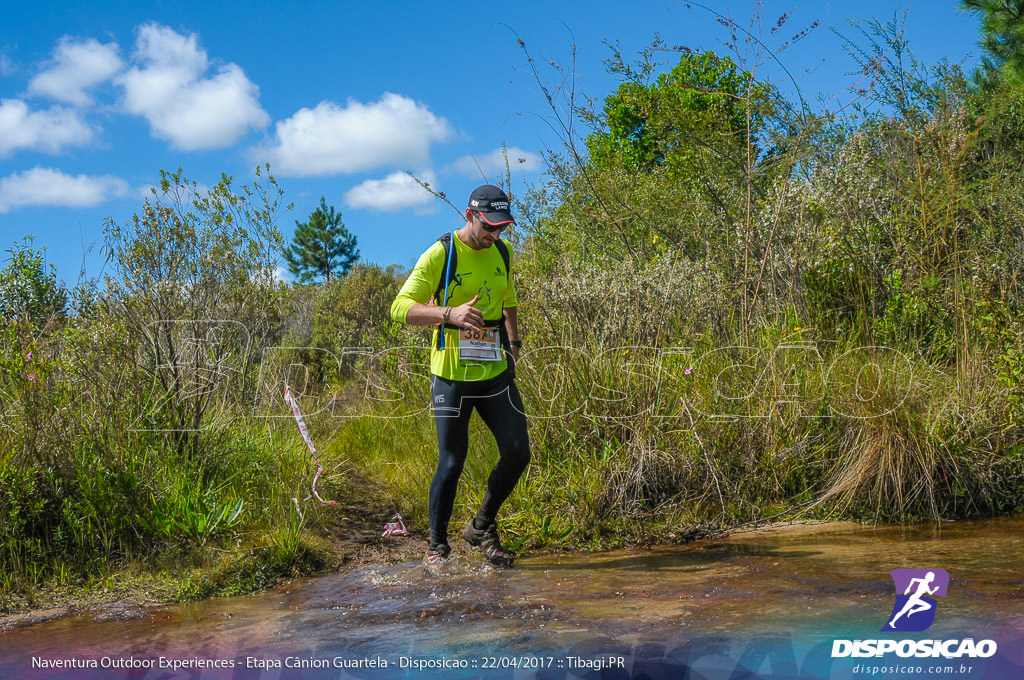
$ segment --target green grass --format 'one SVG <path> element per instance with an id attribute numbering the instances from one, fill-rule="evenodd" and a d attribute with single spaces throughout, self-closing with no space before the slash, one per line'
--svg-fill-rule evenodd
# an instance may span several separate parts
<path id="1" fill-rule="evenodd" d="M 560 360 L 557 373 L 521 366 L 520 383 L 528 408 L 538 405 L 529 422 L 533 458 L 529 469 L 503 510 L 502 526 L 510 541 L 526 548 L 587 547 L 672 539 L 694 525 L 726 527 L 776 515 L 904 522 L 985 516 L 1018 510 L 1024 498 L 1020 457 L 1005 445 L 1017 435 L 1006 431 L 999 382 L 980 368 L 967 377 L 934 360 L 883 349 L 859 349 L 854 337 L 844 342 L 816 342 L 790 313 L 781 324 L 760 327 L 752 337 L 757 347 L 742 349 L 737 337 L 712 344 L 704 337 L 687 353 L 668 354 L 627 347 L 593 352 L 591 361 L 574 354 Z M 428 413 L 400 419 L 357 418 L 345 425 L 331 445 L 380 486 L 379 492 L 419 528 L 426 528 L 426 494 L 436 461 L 435 433 Z M 467 521 L 475 510 L 497 453 L 489 432 L 474 418 L 469 457 L 460 485 L 452 523 Z"/>

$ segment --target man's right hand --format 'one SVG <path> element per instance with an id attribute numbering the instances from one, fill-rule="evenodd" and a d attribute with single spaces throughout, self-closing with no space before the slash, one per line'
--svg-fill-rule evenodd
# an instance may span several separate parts
<path id="1" fill-rule="evenodd" d="M 449 323 L 463 329 L 482 330 L 484 327 L 484 320 L 481 312 L 473 306 L 480 299 L 478 294 L 473 299 L 463 304 L 453 308 L 449 318 Z"/>

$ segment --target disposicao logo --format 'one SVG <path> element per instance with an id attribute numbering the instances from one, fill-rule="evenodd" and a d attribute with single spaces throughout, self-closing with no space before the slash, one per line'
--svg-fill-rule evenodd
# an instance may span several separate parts
<path id="1" fill-rule="evenodd" d="M 949 575 L 944 569 L 893 569 L 890 574 L 894 583 L 896 595 L 893 608 L 881 632 L 919 632 L 927 629 L 934 623 L 938 602 L 933 596 L 946 598 L 949 582 Z M 937 658 L 989 658 L 997 652 L 997 643 L 992 640 L 981 640 L 977 642 L 972 638 L 942 640 L 932 639 L 910 640 L 875 639 L 859 640 L 834 640 L 831 657 L 835 658 L 848 657 L 881 657 L 894 652 L 898 657 Z"/>
<path id="2" fill-rule="evenodd" d="M 937 600 L 931 596 L 946 597 L 949 581 L 949 574 L 943 569 L 905 569 L 895 569 L 890 572 L 897 593 L 894 606 L 888 622 L 880 631 L 916 632 L 923 631 L 930 627 L 934 621 L 937 608 Z"/>

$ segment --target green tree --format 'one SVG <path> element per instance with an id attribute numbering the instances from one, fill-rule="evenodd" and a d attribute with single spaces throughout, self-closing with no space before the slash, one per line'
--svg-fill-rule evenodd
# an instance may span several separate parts
<path id="1" fill-rule="evenodd" d="M 580 112 L 592 128 L 585 140 L 585 154 L 576 154 L 574 162 L 552 165 L 553 189 L 560 205 L 553 220 L 540 226 L 561 252 L 606 256 L 640 268 L 658 253 L 680 252 L 695 262 L 717 253 L 724 265 L 745 264 L 758 253 L 752 230 L 756 211 L 776 173 L 785 172 L 786 163 L 779 162 L 776 102 L 778 93 L 728 57 L 681 48 L 677 51 L 656 40 L 635 63 L 627 62 L 616 49 L 607 63 L 608 70 L 623 80 L 597 110 Z M 669 71 L 658 74 L 661 64 L 654 57 L 668 49 L 679 59 Z"/>
<path id="2" fill-rule="evenodd" d="M 315 307 L 312 324 L 312 342 L 315 347 L 326 349 L 339 355 L 347 348 L 368 347 L 378 350 L 384 348 L 394 326 L 388 312 L 391 302 L 397 294 L 400 286 L 395 277 L 379 266 L 367 264 L 355 265 L 348 277 L 324 287 Z"/>
<path id="3" fill-rule="evenodd" d="M 1024 84 L 1024 0 L 961 0 L 961 8 L 979 14 L 982 22 L 982 38 L 980 43 L 986 54 L 976 78 L 983 87 L 993 85 L 1001 77 L 1014 86 Z"/>
<path id="4" fill-rule="evenodd" d="M 279 322 L 276 313 L 277 286 L 274 277 L 282 241 L 276 222 L 282 193 L 273 177 L 257 168 L 257 180 L 236 190 L 227 175 L 205 192 L 181 173 L 161 171 L 161 184 L 128 223 L 107 222 L 106 251 L 115 271 L 105 277 L 108 301 L 139 350 L 134 358 L 136 371 L 150 386 L 148 400 L 135 428 L 169 433 L 178 452 L 198 454 L 206 430 L 213 434 L 205 440 L 215 450 L 215 438 L 225 435 L 226 427 L 213 427 L 218 408 L 227 406 L 230 400 L 246 403 L 256 372 L 254 367 Z"/>
<path id="5" fill-rule="evenodd" d="M 297 228 L 291 246 L 283 250 L 283 255 L 288 265 L 288 270 L 304 284 L 312 283 L 321 277 L 326 283 L 345 275 L 357 261 L 359 256 L 356 236 L 347 230 L 342 220 L 342 215 L 332 206 L 328 206 L 322 196 L 320 205 L 309 217 L 307 222 L 301 223 L 296 221 Z"/>
<path id="6" fill-rule="evenodd" d="M 610 154 L 621 153 L 626 164 L 640 170 L 650 170 L 662 163 L 681 170 L 681 166 L 692 165 L 698 156 L 708 154 L 713 162 L 737 166 L 742 158 L 735 147 L 742 149 L 748 121 L 744 100 L 751 94 L 759 103 L 749 121 L 755 134 L 761 123 L 760 104 L 766 93 L 765 86 L 754 81 L 750 73 L 742 70 L 728 57 L 721 57 L 708 52 L 683 52 L 677 65 L 648 84 L 654 65 L 647 59 L 635 67 L 626 65 L 617 53 L 609 63 L 610 71 L 623 74 L 625 80 L 616 91 L 605 99 L 601 120 L 605 128 L 587 138 L 588 150 L 593 160 L 599 163 Z"/>
<path id="7" fill-rule="evenodd" d="M 62 283 L 58 282 L 55 268 L 52 264 L 46 265 L 43 252 L 32 248 L 32 236 L 26 236 L 24 240 L 6 251 L 10 256 L 5 267 L 0 270 L 0 318 L 13 319 L 27 319 L 34 324 L 41 325 L 51 317 L 64 315 L 68 299 L 67 291 Z"/>

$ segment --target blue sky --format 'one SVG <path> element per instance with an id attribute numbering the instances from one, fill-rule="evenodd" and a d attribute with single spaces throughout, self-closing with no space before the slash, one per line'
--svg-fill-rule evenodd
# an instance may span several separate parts
<path id="1" fill-rule="evenodd" d="M 544 99 L 532 79 L 518 38 L 522 38 L 545 78 L 555 82 L 569 65 L 570 45 L 576 45 L 575 86 L 580 93 L 601 99 L 617 85 L 601 63 L 610 55 L 603 41 L 618 40 L 625 55 L 636 54 L 658 33 L 668 43 L 723 52 L 724 30 L 707 11 L 678 2 L 634 1 L 472 3 L 468 2 L 122 2 L 89 3 L 56 1 L 0 4 L 0 252 L 30 233 L 68 285 L 103 272 L 102 239 L 104 219 L 127 222 L 163 169 L 178 169 L 202 185 L 213 185 L 223 172 L 248 182 L 256 165 L 268 162 L 294 208 L 279 221 L 286 240 L 324 197 L 340 210 L 366 261 L 409 266 L 434 237 L 459 224 L 452 210 L 411 183 L 404 172 L 411 169 L 461 204 L 477 184 L 500 177 L 500 147 L 504 142 L 512 152 L 514 192 L 543 180 L 542 150 L 557 145 Z M 798 6 L 766 0 L 764 14 L 771 25 L 781 13 L 793 10 L 783 34 L 795 34 L 816 20 L 822 25 L 780 55 L 783 63 L 798 79 L 805 96 L 847 100 L 855 66 L 830 27 L 852 34 L 845 18 L 888 18 L 907 9 L 906 32 L 912 51 L 927 64 L 944 57 L 971 68 L 979 61 L 977 18 L 959 11 L 956 0 L 932 0 L 909 5 L 890 2 L 806 2 Z M 754 1 L 704 3 L 747 24 Z M 773 80 L 783 78 L 777 65 L 759 71 Z"/>

